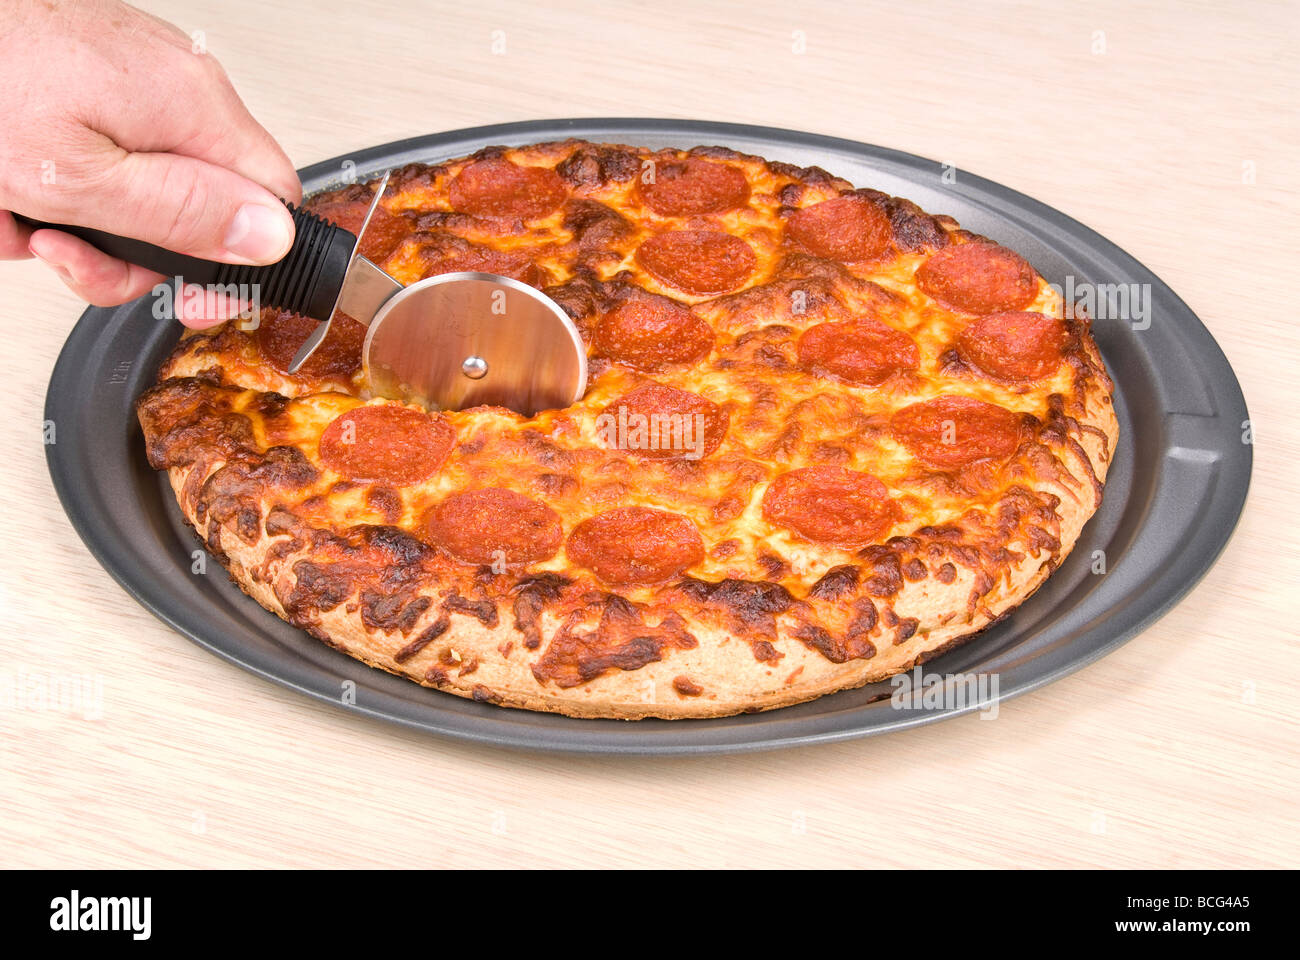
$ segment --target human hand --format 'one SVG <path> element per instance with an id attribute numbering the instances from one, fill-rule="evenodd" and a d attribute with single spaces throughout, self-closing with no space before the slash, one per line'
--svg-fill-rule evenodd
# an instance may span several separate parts
<path id="1" fill-rule="evenodd" d="M 293 221 L 278 197 L 299 202 L 302 188 L 288 156 L 248 112 L 219 64 L 176 27 L 115 0 L 0 0 L 5 9 L 0 36 L 0 168 L 0 259 L 41 258 L 79 295 L 94 305 L 112 305 L 136 298 L 164 279 L 158 274 L 110 257 L 65 232 L 23 227 L 7 210 L 45 221 L 82 225 L 141 240 L 185 254 L 232 263 L 265 264 L 282 259 L 293 241 Z M 206 326 L 222 317 L 185 318 L 188 325 Z"/>

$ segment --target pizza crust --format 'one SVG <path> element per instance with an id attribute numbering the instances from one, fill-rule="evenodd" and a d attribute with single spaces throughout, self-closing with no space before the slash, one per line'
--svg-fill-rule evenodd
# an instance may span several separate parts
<path id="1" fill-rule="evenodd" d="M 773 643 L 784 655 L 774 668 L 754 659 L 745 643 L 713 624 L 687 616 L 687 629 L 698 638 L 699 646 L 629 672 L 612 672 L 582 686 L 561 690 L 540 685 L 532 672 L 522 633 L 506 622 L 491 630 L 470 618 L 460 619 L 441 639 L 402 664 L 393 657 L 410 639 L 369 630 L 342 606 L 322 615 L 312 632 L 343 653 L 376 667 L 449 693 L 506 706 L 582 717 L 619 719 L 716 717 L 781 708 L 885 679 L 964 642 L 1008 614 L 1044 582 L 1056 564 L 1053 558 L 1038 556 L 1014 568 L 997 596 L 986 601 L 971 621 L 951 624 L 888 647 L 872 658 L 835 665 L 791 636 L 789 620 L 781 624 Z M 228 558 L 226 565 L 233 581 L 265 608 L 289 620 L 272 584 L 290 589 L 293 555 L 272 564 L 270 582 L 251 572 L 264 569 L 272 537 L 251 546 L 220 528 L 216 540 Z M 973 577 L 964 577 L 949 585 L 908 585 L 894 603 L 896 612 L 925 622 L 965 602 Z M 704 691 L 697 696 L 681 696 L 673 682 L 683 675 Z M 1090 512 L 1076 508 L 1063 526 L 1080 528 Z M 553 635 L 561 620 L 548 614 L 542 622 L 543 636 Z M 179 490 L 187 478 L 186 471 L 172 470 L 172 485 Z M 431 682 L 427 671 L 442 666 L 445 676 Z M 432 625 L 433 618 L 418 622 L 412 635 Z M 478 666 L 466 676 L 460 666 L 478 660 Z M 514 644 L 514 656 L 502 656 L 501 647 Z M 206 541 L 211 532 L 195 524 Z"/>

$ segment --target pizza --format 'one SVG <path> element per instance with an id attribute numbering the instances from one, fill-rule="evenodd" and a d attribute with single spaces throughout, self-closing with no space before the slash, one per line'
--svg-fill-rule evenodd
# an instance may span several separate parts
<path id="1" fill-rule="evenodd" d="M 1110 380 L 1088 327 L 1021 255 L 907 201 L 827 174 L 718 147 L 657 150 L 574 140 L 480 151 L 467 158 L 394 170 L 360 250 L 402 283 L 461 269 L 501 274 L 542 289 L 574 319 L 589 353 L 590 383 L 579 403 L 527 418 L 497 406 L 436 412 L 368 395 L 359 365 L 366 327 L 339 315 L 320 349 L 295 376 L 286 366 L 315 323 L 279 311 L 183 337 L 137 405 L 150 465 L 166 472 L 182 512 L 235 582 L 262 606 L 344 653 L 437 690 L 491 704 L 593 718 L 712 717 L 774 709 L 890 677 L 974 636 L 1012 611 L 1059 566 L 1099 503 L 1118 430 Z M 308 199 L 313 212 L 357 231 L 376 186 L 349 184 Z"/>

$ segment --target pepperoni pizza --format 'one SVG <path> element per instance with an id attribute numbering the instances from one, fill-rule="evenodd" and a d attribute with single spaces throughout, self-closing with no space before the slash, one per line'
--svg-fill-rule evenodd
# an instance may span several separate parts
<path id="1" fill-rule="evenodd" d="M 526 418 L 498 407 L 436 413 L 366 395 L 359 368 L 365 327 L 344 315 L 297 376 L 286 365 L 314 324 L 301 316 L 264 311 L 255 330 L 233 324 L 183 338 L 137 406 L 152 466 L 167 472 L 183 513 L 236 582 L 263 606 L 347 654 L 439 690 L 489 703 L 589 717 L 709 717 L 776 708 L 892 676 L 974 635 L 1015 608 L 1057 567 L 1098 505 L 1117 432 L 1109 379 L 1085 320 L 1065 316 L 1060 298 L 1020 255 L 906 201 L 829 175 L 716 147 L 678 151 L 570 141 L 481 151 L 469 158 L 396 170 L 361 248 L 401 282 L 464 269 L 499 273 L 542 288 L 572 316 L 589 350 L 590 386 L 578 404 Z M 356 231 L 375 187 L 356 184 L 312 197 L 310 208 Z"/>

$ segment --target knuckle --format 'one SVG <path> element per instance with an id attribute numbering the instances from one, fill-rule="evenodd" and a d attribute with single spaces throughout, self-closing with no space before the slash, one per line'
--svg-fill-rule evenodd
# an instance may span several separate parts
<path id="1" fill-rule="evenodd" d="M 123 298 L 117 295 L 116 283 L 110 281 L 106 282 L 97 274 L 87 277 L 62 277 L 64 283 L 88 303 L 94 306 L 114 306 L 123 302 Z"/>
<path id="2" fill-rule="evenodd" d="M 162 179 L 153 192 L 155 200 L 151 210 L 150 233 L 158 238 L 155 242 L 169 249 L 185 252 L 195 248 L 212 246 L 215 240 L 207 235 L 207 213 L 211 198 L 211 191 L 202 177 L 189 165 L 168 162 L 163 168 Z"/>
<path id="3" fill-rule="evenodd" d="M 178 67 L 182 76 L 187 83 L 203 86 L 205 93 L 212 83 L 228 83 L 225 73 L 216 59 L 209 53 L 186 49 L 179 51 Z"/>
<path id="4" fill-rule="evenodd" d="M 121 261 L 106 258 L 90 269 L 87 276 L 78 278 L 85 298 L 89 302 L 97 306 L 113 306 L 130 301 L 138 295 L 137 286 L 130 267 Z"/>

